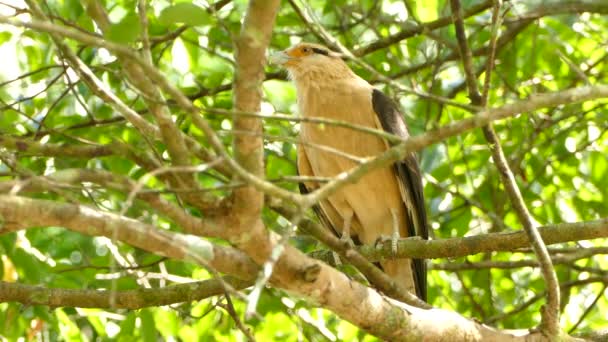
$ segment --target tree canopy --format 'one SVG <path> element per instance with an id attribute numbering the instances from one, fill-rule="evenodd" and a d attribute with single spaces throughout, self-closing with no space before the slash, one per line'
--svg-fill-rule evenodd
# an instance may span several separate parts
<path id="1" fill-rule="evenodd" d="M 606 339 L 608 239 L 608 2 L 601 0 L 475 0 L 243 1 L 28 0 L 0 1 L 0 336 L 6 339 L 70 340 L 366 341 L 385 340 L 537 340 L 575 337 Z M 266 55 L 302 41 L 320 43 L 341 54 L 354 71 L 400 104 L 412 137 L 404 140 L 375 131 L 391 142 L 391 148 L 337 179 L 317 179 L 322 189 L 300 196 L 295 161 L 301 117 L 297 116 L 296 93 L 285 71 L 267 63 Z M 401 239 L 395 256 L 389 242 L 352 249 L 322 227 L 310 208 L 320 200 L 377 167 L 389 165 L 413 150 L 419 154 L 432 240 Z M 427 258 L 429 308 L 402 291 L 373 265 L 377 260 L 398 257 Z M 331 120 L 318 120 L 318 125 L 345 125 Z"/>

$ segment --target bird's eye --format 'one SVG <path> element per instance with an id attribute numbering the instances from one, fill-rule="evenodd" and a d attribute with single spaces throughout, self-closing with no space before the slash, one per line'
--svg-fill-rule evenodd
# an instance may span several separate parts
<path id="1" fill-rule="evenodd" d="M 302 50 L 304 53 L 310 53 L 311 49 L 308 47 L 303 47 Z"/>

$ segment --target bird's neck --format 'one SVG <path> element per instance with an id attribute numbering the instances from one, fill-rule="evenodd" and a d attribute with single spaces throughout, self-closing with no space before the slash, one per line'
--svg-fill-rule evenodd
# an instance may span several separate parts
<path id="1" fill-rule="evenodd" d="M 357 78 L 356 76 L 344 63 L 340 61 L 342 63 L 335 63 L 330 67 L 319 65 L 308 65 L 304 68 L 297 68 L 290 70 L 290 76 L 298 88 L 317 87 L 334 82 L 338 82 L 347 79 Z"/>

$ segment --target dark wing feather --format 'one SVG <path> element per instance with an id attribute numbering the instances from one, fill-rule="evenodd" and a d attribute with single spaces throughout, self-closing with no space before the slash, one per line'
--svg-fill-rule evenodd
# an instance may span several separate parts
<path id="1" fill-rule="evenodd" d="M 325 212 L 318 203 L 312 206 L 314 212 L 323 226 L 331 230 L 336 236 L 340 236 L 338 232 L 327 216 Z M 298 184 L 300 192 L 303 196 L 311 192 L 309 190 L 303 182 L 299 182 Z"/>
<path id="2" fill-rule="evenodd" d="M 327 215 L 319 203 L 316 204 L 311 207 L 316 216 L 317 215 L 322 226 L 330 230 L 335 236 L 339 237 L 341 236 L 336 229 L 327 216 Z M 300 190 L 300 194 L 305 195 L 309 194 L 310 191 L 303 182 L 299 182 L 298 187 Z M 351 239 L 355 245 L 361 245 L 361 243 L 356 236 L 350 236 Z M 298 175 L 300 175 L 300 170 L 298 170 Z"/>
<path id="3" fill-rule="evenodd" d="M 313 206 L 313 210 L 314 212 L 321 222 L 322 225 L 330 229 L 334 232 L 334 234 L 338 235 L 337 231 L 335 229 L 331 223 L 329 219 L 325 214 L 320 205 L 318 203 L 314 205 Z M 297 185 L 299 185 L 300 194 L 305 195 L 309 193 L 311 193 L 303 182 L 301 182 Z"/>
<path id="4" fill-rule="evenodd" d="M 424 239 L 428 239 L 428 225 L 425 207 L 421 174 L 417 159 L 415 153 L 411 153 L 403 160 L 394 164 L 396 173 L 405 189 L 404 200 L 408 214 L 408 218 L 407 227 L 409 236 L 419 236 Z M 385 131 L 404 138 L 409 136 L 405 123 L 396 103 L 386 96 L 381 91 L 374 89 L 372 95 L 372 104 L 382 126 Z M 426 266 L 424 259 L 413 259 L 413 267 L 417 296 L 423 300 L 427 301 Z"/>

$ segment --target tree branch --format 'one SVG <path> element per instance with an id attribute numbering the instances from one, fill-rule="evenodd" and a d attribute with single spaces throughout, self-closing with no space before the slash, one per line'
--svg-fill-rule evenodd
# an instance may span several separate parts
<path id="1" fill-rule="evenodd" d="M 0 302 L 18 302 L 25 305 L 43 305 L 51 307 L 69 307 L 90 308 L 123 309 L 137 310 L 147 307 L 169 305 L 184 302 L 196 301 L 226 293 L 222 282 L 229 284 L 236 290 L 244 289 L 251 285 L 252 281 L 246 281 L 231 277 L 224 277 L 222 281 L 212 279 L 196 282 L 173 285 L 156 289 L 143 288 L 132 290 L 112 291 L 114 290 L 66 289 L 48 288 L 43 286 L 12 283 L 0 281 Z"/>
<path id="2" fill-rule="evenodd" d="M 454 262 L 439 264 L 432 264 L 430 269 L 437 270 L 457 271 L 470 270 L 474 270 L 494 268 L 505 269 L 513 269 L 527 267 L 540 267 L 540 263 L 536 260 L 499 261 L 490 261 L 470 262 L 466 260 L 463 262 Z M 585 248 L 581 249 L 576 252 L 564 255 L 554 255 L 551 257 L 554 265 L 561 264 L 570 264 L 577 260 L 589 258 L 595 255 L 604 254 L 608 254 L 608 248 L 604 247 L 598 247 L 596 248 Z"/>
<path id="3" fill-rule="evenodd" d="M 453 19 L 449 16 L 445 16 L 434 21 L 418 25 L 414 25 L 388 37 L 374 41 L 374 42 L 363 47 L 361 47 L 353 51 L 355 56 L 363 56 L 378 50 L 382 49 L 399 42 L 402 40 L 430 31 L 450 25 Z M 469 17 L 477 14 L 491 7 L 494 1 L 495 0 L 487 0 L 479 4 L 473 6 L 465 11 L 464 18 Z"/>
<path id="4" fill-rule="evenodd" d="M 7 195 L 0 195 L 0 214 L 2 225 L 0 232 L 2 234 L 32 227 L 41 227 L 56 226 L 63 227 L 86 235 L 112 237 L 136 247 L 164 256 L 180 260 L 191 261 L 240 277 L 245 280 L 249 280 L 257 274 L 258 267 L 250 258 L 240 251 L 231 247 L 220 246 L 196 236 L 161 230 L 133 219 L 111 213 L 105 213 L 84 206 L 72 204 Z"/>
<path id="5" fill-rule="evenodd" d="M 546 16 L 571 13 L 580 13 L 587 12 L 604 14 L 608 13 L 608 4 L 601 0 L 566 0 L 564 1 L 547 1 L 543 2 L 533 9 L 525 13 L 516 15 L 516 20 L 529 19 L 536 19 Z M 445 16 L 434 21 L 405 28 L 402 30 L 385 38 L 379 39 L 365 46 L 356 49 L 352 52 L 357 56 L 363 56 L 392 45 L 396 44 L 405 39 L 450 25 L 453 22 L 451 16 Z M 463 18 L 467 18 L 478 14 L 492 6 L 495 0 L 487 0 L 464 10 L 463 14 Z"/>
<path id="6" fill-rule="evenodd" d="M 425 259 L 462 257 L 487 252 L 514 251 L 531 246 L 526 231 L 521 230 L 516 232 L 500 233 L 492 233 L 467 237 L 430 240 L 402 239 L 397 243 L 398 248 L 397 253 L 392 252 L 391 241 L 380 242 L 375 246 L 358 246 L 357 250 L 369 260 L 374 262 L 390 256 L 402 258 L 416 258 Z M 537 228 L 546 245 L 603 238 L 608 238 L 608 217 L 601 220 L 572 223 L 561 223 Z M 329 256 L 321 258 L 325 260 L 331 260 Z"/>

